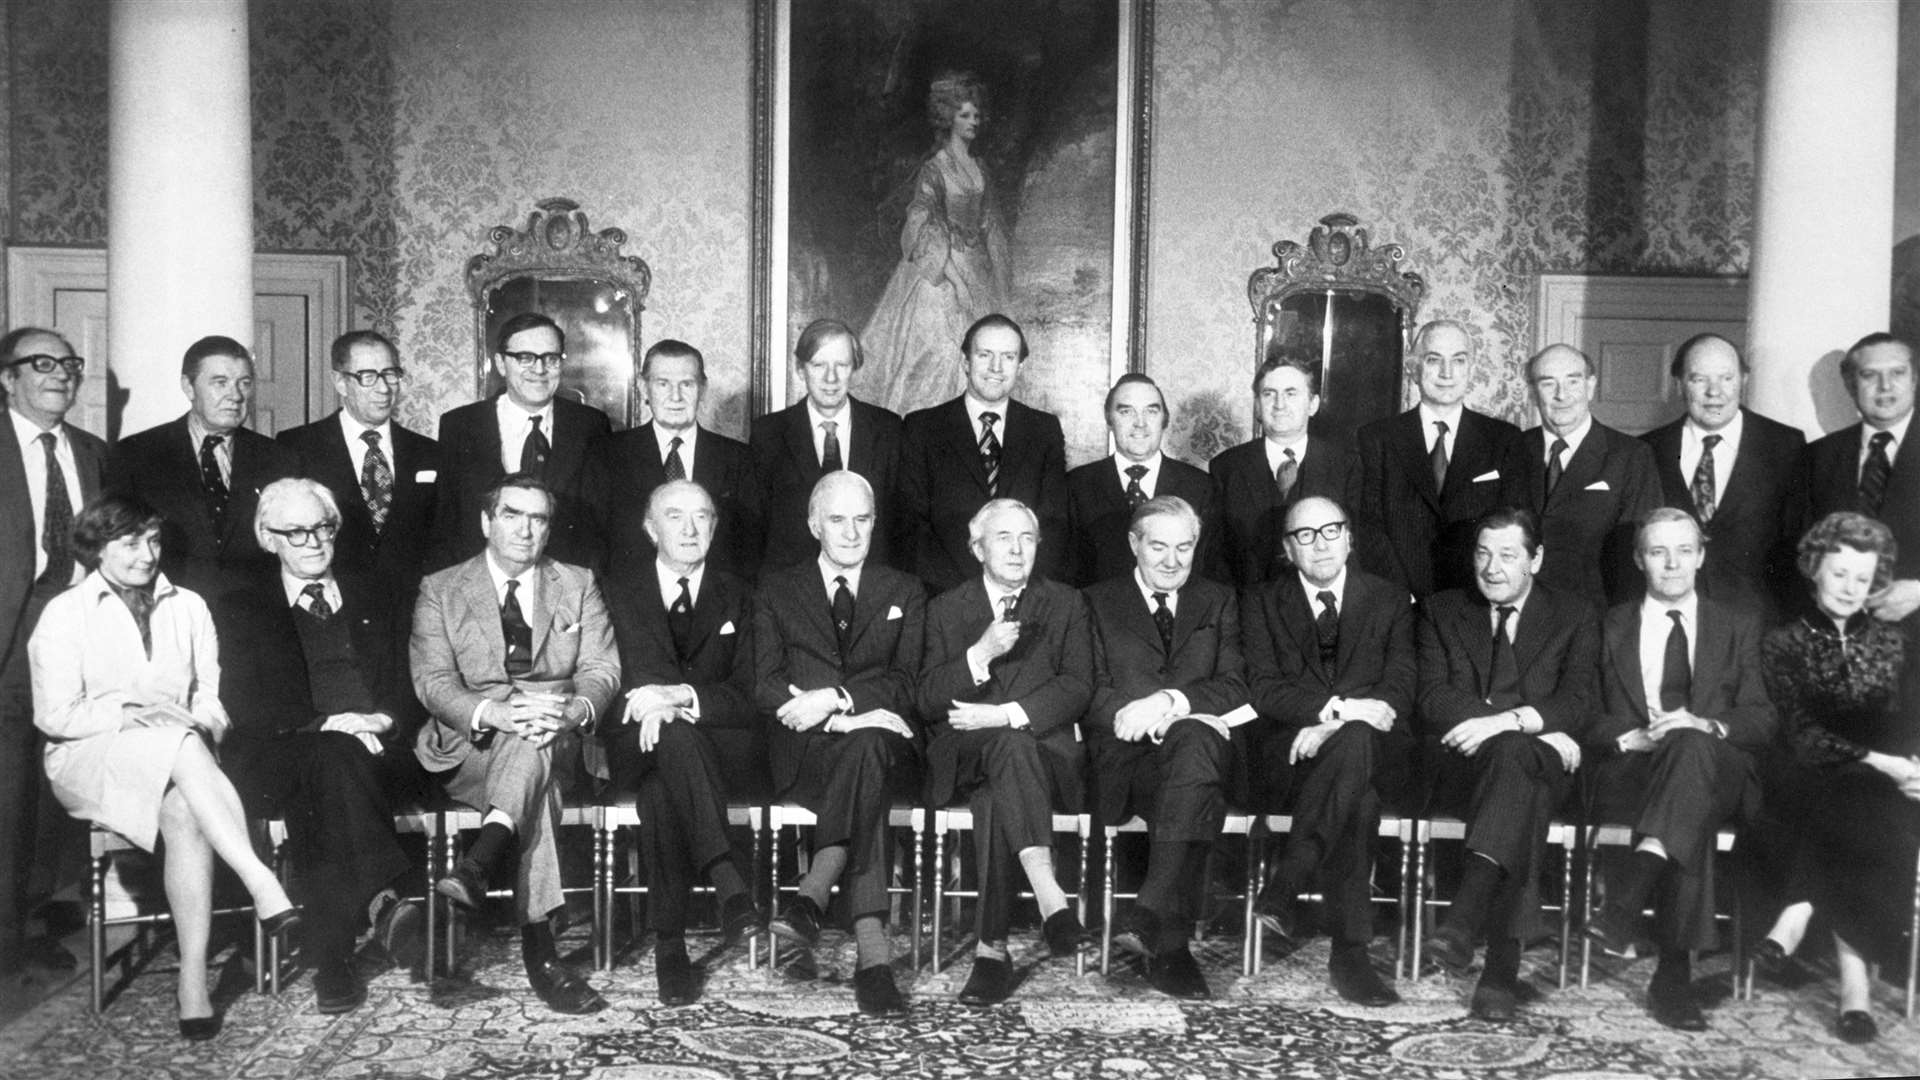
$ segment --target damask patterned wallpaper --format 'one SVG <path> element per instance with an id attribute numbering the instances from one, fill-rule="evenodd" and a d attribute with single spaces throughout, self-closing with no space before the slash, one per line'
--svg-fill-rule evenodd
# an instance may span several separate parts
<path id="1" fill-rule="evenodd" d="M 1484 358 L 1469 403 L 1519 422 L 1530 422 L 1519 369 L 1532 345 L 1532 275 L 1560 271 L 1728 274 L 1746 272 L 1750 232 L 1762 6 L 1731 0 L 1670 4 L 1489 0 L 1251 3 L 1240 0 L 1160 0 L 1156 7 L 1152 240 L 1146 369 L 1174 389 L 1175 451 L 1195 461 L 1250 435 L 1253 338 L 1245 281 L 1279 239 L 1301 240 L 1323 214 L 1346 209 L 1370 225 L 1375 242 L 1400 242 L 1431 288 L 1421 318 L 1453 316 L 1475 327 Z"/>

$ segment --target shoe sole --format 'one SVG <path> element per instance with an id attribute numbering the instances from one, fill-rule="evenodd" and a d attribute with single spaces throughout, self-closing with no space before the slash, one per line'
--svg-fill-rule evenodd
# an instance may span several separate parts
<path id="1" fill-rule="evenodd" d="M 1141 935 L 1134 931 L 1122 931 L 1114 935 L 1111 944 L 1121 950 L 1150 960 L 1152 954 Z"/>
<path id="2" fill-rule="evenodd" d="M 1270 914 L 1257 914 L 1256 919 L 1261 927 L 1289 942 L 1293 941 L 1293 934 L 1283 925 L 1278 917 Z"/>
<path id="3" fill-rule="evenodd" d="M 425 957 L 425 914 L 415 903 L 403 901 L 389 918 L 381 943 L 382 947 L 395 966 L 410 970 L 420 965 Z"/>
<path id="4" fill-rule="evenodd" d="M 817 934 L 809 938 L 783 919 L 775 919 L 770 922 L 768 929 L 771 933 L 785 941 L 811 949 L 816 946 L 818 939 Z"/>
<path id="5" fill-rule="evenodd" d="M 365 1004 L 365 995 L 351 1001 L 341 1001 L 322 1003 L 316 1001 L 316 1011 L 322 1015 L 339 1015 L 355 1011 Z"/>
<path id="6" fill-rule="evenodd" d="M 435 883 L 434 890 L 436 894 L 450 901 L 464 910 L 471 911 L 479 911 L 479 905 L 463 885 L 453 878 L 444 878 Z"/>

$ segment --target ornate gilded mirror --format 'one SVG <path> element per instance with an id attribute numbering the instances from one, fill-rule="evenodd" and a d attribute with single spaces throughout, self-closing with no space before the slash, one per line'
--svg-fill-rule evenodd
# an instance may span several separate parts
<path id="1" fill-rule="evenodd" d="M 1270 356 L 1281 355 L 1320 364 L 1322 405 L 1313 423 L 1314 430 L 1348 435 L 1360 425 L 1401 411 L 1405 353 L 1426 286 L 1419 274 L 1399 268 L 1405 253 L 1400 244 L 1373 245 L 1369 232 L 1351 214 L 1335 213 L 1322 218 L 1303 244 L 1283 239 L 1272 246 L 1276 264 L 1255 270 L 1247 285 L 1256 328 L 1255 372 Z"/>
<path id="2" fill-rule="evenodd" d="M 604 411 L 617 427 L 631 426 L 639 420 L 640 319 L 651 284 L 651 270 L 641 258 L 620 253 L 627 234 L 617 227 L 591 231 L 586 215 L 568 198 L 549 198 L 538 203 L 523 229 L 501 224 L 490 231 L 491 252 L 474 255 L 467 264 L 466 279 L 476 312 L 477 382 L 483 397 L 498 392 L 502 383 L 491 362 L 496 332 L 506 320 L 526 311 L 540 311 L 557 321 L 567 337 L 561 392 Z"/>

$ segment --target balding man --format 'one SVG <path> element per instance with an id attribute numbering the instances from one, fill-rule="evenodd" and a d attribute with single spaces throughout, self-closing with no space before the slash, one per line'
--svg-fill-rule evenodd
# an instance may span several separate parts
<path id="1" fill-rule="evenodd" d="M 1742 406 L 1749 370 L 1745 356 L 1725 337 L 1708 333 L 1690 338 L 1676 350 L 1670 370 L 1687 408 L 1682 417 L 1641 436 L 1653 449 L 1661 481 L 1664 505 L 1687 511 L 1702 525 L 1709 554 L 1698 574 L 1701 594 L 1771 615 L 1798 597 L 1802 582 L 1794 567 L 1794 548 L 1806 510 L 1806 492 L 1802 484 L 1803 433 Z"/>
<path id="2" fill-rule="evenodd" d="M 1501 488 L 1499 468 L 1522 434 L 1515 426 L 1464 407 L 1479 353 L 1469 327 L 1445 318 L 1426 323 L 1415 335 L 1412 354 L 1421 400 L 1412 410 L 1362 426 L 1356 437 L 1355 465 L 1347 501 L 1354 516 L 1354 556 L 1367 571 L 1394 581 L 1420 599 L 1440 590 L 1469 586 L 1472 577 L 1471 534 L 1473 520 L 1499 503 Z"/>
<path id="3" fill-rule="evenodd" d="M 1131 573 L 1136 568 L 1130 522 L 1137 508 L 1150 499 L 1166 495 L 1184 500 L 1203 522 L 1210 522 L 1212 487 L 1206 471 L 1166 456 L 1161 450 L 1171 416 L 1163 393 L 1149 376 L 1132 372 L 1118 379 L 1106 397 L 1106 422 L 1116 450 L 1113 454 L 1074 468 L 1067 474 L 1069 543 L 1068 582 L 1082 587 Z M 1198 535 L 1201 546 L 1190 567 L 1204 572 L 1209 565 L 1207 553 L 1213 530 L 1207 527 Z"/>

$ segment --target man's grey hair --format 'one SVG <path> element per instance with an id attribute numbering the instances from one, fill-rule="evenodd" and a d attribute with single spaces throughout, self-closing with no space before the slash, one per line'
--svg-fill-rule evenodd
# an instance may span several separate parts
<path id="1" fill-rule="evenodd" d="M 1129 534 L 1136 538 L 1144 537 L 1147 522 L 1152 518 L 1166 516 L 1176 517 L 1188 523 L 1197 541 L 1202 530 L 1201 519 L 1192 506 L 1185 500 L 1177 496 L 1165 495 L 1151 498 L 1140 504 L 1132 513 L 1129 524 Z"/>
<path id="2" fill-rule="evenodd" d="M 968 523 L 969 546 L 980 543 L 985 539 L 986 522 L 993 515 L 1004 510 L 1018 510 L 1027 516 L 1037 534 L 1039 530 L 1039 524 L 1037 516 L 1032 509 L 1019 500 L 1008 498 L 998 498 L 987 501 L 973 516 Z"/>
<path id="3" fill-rule="evenodd" d="M 331 490 L 317 481 L 307 478 L 284 478 L 270 483 L 259 495 L 253 525 L 256 540 L 264 550 L 270 550 L 268 525 L 285 505 L 303 496 L 311 497 L 322 506 L 326 522 L 337 526 L 341 520 L 338 504 Z"/>
<path id="4" fill-rule="evenodd" d="M 1643 549 L 1647 534 L 1653 527 L 1660 524 L 1683 521 L 1693 526 L 1696 541 L 1705 541 L 1704 533 L 1695 517 L 1688 511 L 1674 507 L 1659 507 L 1648 514 L 1636 532 L 1635 537 L 1635 551 Z"/>
<path id="5" fill-rule="evenodd" d="M 870 510 L 877 509 L 873 490 L 869 481 L 859 473 L 843 469 L 824 474 L 813 488 L 809 498 L 807 513 L 807 522 L 812 523 L 818 520 L 822 503 L 838 488 L 852 486 L 861 491 L 867 499 Z"/>
<path id="6" fill-rule="evenodd" d="M 709 510 L 717 514 L 717 507 L 711 495 L 703 485 L 689 479 L 678 479 L 665 482 L 657 486 L 649 496 L 643 519 L 651 520 L 662 503 L 670 496 L 690 490 L 697 492 L 703 497 Z"/>

